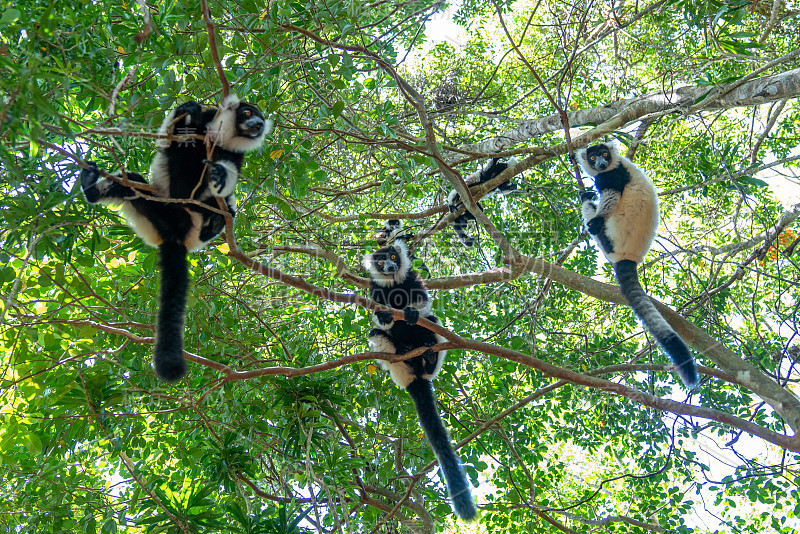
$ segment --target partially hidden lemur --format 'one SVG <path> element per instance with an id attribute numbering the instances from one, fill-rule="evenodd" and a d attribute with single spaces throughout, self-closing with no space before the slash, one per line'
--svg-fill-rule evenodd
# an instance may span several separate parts
<path id="1" fill-rule="evenodd" d="M 655 237 L 659 221 L 659 209 L 656 189 L 643 170 L 621 155 L 614 143 L 602 143 L 577 151 L 576 156 L 587 173 L 594 177 L 595 185 L 601 197 L 597 205 L 593 200 L 596 196 L 594 192 L 586 192 L 581 195 L 583 218 L 588 230 L 607 259 L 612 264 L 621 291 L 633 310 L 671 358 L 682 381 L 690 388 L 698 384 L 697 371 L 693 357 L 685 343 L 661 315 L 643 289 L 638 278 L 637 265 L 642 263 Z"/>
<path id="2" fill-rule="evenodd" d="M 468 176 L 465 182 L 470 187 L 482 184 L 492 179 L 508 168 L 517 164 L 517 160 L 512 157 L 506 162 L 500 162 L 498 158 L 491 159 L 487 165 Z M 475 243 L 475 239 L 468 234 L 466 229 L 469 221 L 475 219 L 474 215 L 466 210 L 462 215 L 458 216 L 452 223 L 453 229 L 456 235 L 465 247 L 472 247 Z M 457 191 L 453 189 L 448 196 L 448 206 L 451 213 L 455 213 L 462 208 L 462 202 Z M 507 181 L 490 191 L 489 195 L 498 192 L 503 194 L 517 189 L 517 185 L 513 182 Z M 477 205 L 479 209 L 483 210 L 483 206 L 479 202 Z"/>
<path id="3" fill-rule="evenodd" d="M 219 108 L 203 107 L 193 101 L 182 104 L 170 112 L 161 125 L 158 133 L 179 136 L 208 134 L 215 145 L 209 162 L 205 144 L 201 139 L 175 140 L 161 138 L 157 143 L 158 150 L 150 166 L 151 183 L 156 189 L 155 193 L 141 192 L 126 184 L 122 173 L 116 175 L 119 180 L 101 178 L 96 164 L 90 161 L 80 174 L 81 187 L 89 203 L 119 204 L 128 223 L 147 245 L 159 248 L 161 278 L 158 315 L 155 329 L 154 368 L 158 376 L 168 382 L 177 381 L 186 374 L 186 364 L 183 357 L 183 336 L 185 309 L 189 282 L 187 252 L 206 246 L 225 226 L 223 215 L 206 209 L 203 205 L 219 210 L 216 198 L 223 198 L 231 215 L 235 215 L 236 203 L 234 191 L 245 153 L 260 148 L 271 126 L 271 121 L 266 121 L 258 108 L 230 94 L 222 102 Z M 140 173 L 127 172 L 125 176 L 130 183 L 148 184 Z M 167 199 L 193 199 L 203 204 L 171 202 Z"/>
<path id="4" fill-rule="evenodd" d="M 423 317 L 440 326 L 440 321 L 431 311 L 431 300 L 426 287 L 418 274 L 411 266 L 408 248 L 404 241 L 397 239 L 392 246 L 382 248 L 364 257 L 364 265 L 368 270 L 371 278 L 370 297 L 377 302 L 404 312 L 404 320 L 393 320 L 391 312 L 374 312 L 373 317 L 374 328 L 370 331 L 368 341 L 372 351 L 393 354 L 404 354 L 421 347 L 432 347 L 446 339 L 417 324 L 418 318 Z M 441 368 L 447 351 L 435 352 L 429 349 L 422 354 L 402 362 L 390 363 L 380 359 L 379 364 L 389 372 L 393 381 L 408 392 L 415 406 L 422 429 L 441 466 L 455 510 L 462 519 L 473 520 L 477 514 L 466 477 L 451 443 L 450 438 L 438 411 L 432 381 Z"/>

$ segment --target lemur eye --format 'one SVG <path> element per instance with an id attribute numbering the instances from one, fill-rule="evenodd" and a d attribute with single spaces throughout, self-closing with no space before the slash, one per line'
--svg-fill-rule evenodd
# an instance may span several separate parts
<path id="1" fill-rule="evenodd" d="M 595 161 L 596 157 L 593 155 L 589 157 L 590 162 L 591 161 Z"/>
<path id="2" fill-rule="evenodd" d="M 604 158 L 607 159 L 609 158 L 609 154 L 608 152 L 604 152 L 603 155 Z"/>
<path id="3" fill-rule="evenodd" d="M 252 115 L 252 111 L 248 110 L 244 110 L 244 114 L 246 117 L 250 117 Z"/>
<path id="4" fill-rule="evenodd" d="M 395 255 L 391 255 L 391 259 L 394 260 L 398 257 Z"/>
<path id="5" fill-rule="evenodd" d="M 380 260 L 382 261 L 378 261 L 377 264 L 379 266 L 383 266 L 384 262 L 385 261 Z"/>

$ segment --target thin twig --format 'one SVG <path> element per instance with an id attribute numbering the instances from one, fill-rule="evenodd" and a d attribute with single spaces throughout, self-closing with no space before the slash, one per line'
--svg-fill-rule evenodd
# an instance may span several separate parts
<path id="1" fill-rule="evenodd" d="M 206 26 L 209 42 L 209 49 L 222 86 L 222 97 L 224 98 L 228 96 L 230 92 L 230 85 L 224 73 L 219 56 L 217 47 L 213 22 L 208 4 L 208 0 L 201 0 L 201 4 L 203 16 Z"/>

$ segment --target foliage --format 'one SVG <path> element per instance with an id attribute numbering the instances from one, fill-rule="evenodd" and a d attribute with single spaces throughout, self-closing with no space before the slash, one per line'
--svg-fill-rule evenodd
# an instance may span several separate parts
<path id="1" fill-rule="evenodd" d="M 316 532 L 585 532 L 595 528 L 616 532 L 790 532 L 799 527 L 797 453 L 797 335 L 797 207 L 783 208 L 762 168 L 796 173 L 799 113 L 794 93 L 764 93 L 756 104 L 719 103 L 721 83 L 741 84 L 782 72 L 797 78 L 798 10 L 788 3 L 756 1 L 631 3 L 470 1 L 455 5 L 419 2 L 218 2 L 210 5 L 224 71 L 235 91 L 270 114 L 279 124 L 261 152 L 247 156 L 233 233 L 239 248 L 281 276 L 254 272 L 222 237 L 192 257 L 185 347 L 193 356 L 189 377 L 174 387 L 158 382 L 150 367 L 157 276 L 157 255 L 129 230 L 117 209 L 87 205 L 75 180 L 81 161 L 144 172 L 153 156 L 156 127 L 176 101 L 218 102 L 221 91 L 199 2 L 113 3 L 22 0 L 0 12 L 0 214 L 0 296 L 2 300 L 0 343 L 0 523 L 10 532 L 164 533 L 215 532 L 261 534 Z M 566 159 L 560 120 L 505 147 L 523 161 L 518 193 L 482 200 L 487 216 L 518 254 L 545 260 L 542 272 L 514 262 L 510 249 L 480 229 L 478 246 L 464 250 L 447 227 L 430 232 L 416 252 L 430 269 L 436 312 L 451 332 L 489 344 L 478 350 L 453 350 L 436 384 L 440 406 L 483 511 L 477 527 L 456 522 L 409 400 L 370 359 L 345 358 L 365 352 L 370 318 L 365 308 L 304 291 L 284 274 L 334 292 L 366 294 L 358 266 L 382 220 L 401 213 L 408 228 L 421 234 L 447 215 L 443 200 L 455 181 L 447 166 L 467 176 L 487 154 L 477 144 L 502 137 L 517 140 L 522 125 L 557 112 L 547 94 L 574 116 L 572 138 L 604 122 L 599 112 L 623 99 L 666 94 L 682 85 L 701 88 L 690 105 L 629 119 L 612 128 L 661 190 L 663 226 L 641 276 L 650 293 L 695 325 L 731 354 L 726 361 L 710 349 L 697 360 L 708 368 L 698 391 L 686 393 L 627 307 L 618 305 L 589 276 L 611 283 L 614 277 L 580 229 L 574 173 Z M 430 30 L 448 14 L 467 32 L 439 38 Z M 687 411 L 662 403 L 656 410 L 648 397 L 688 402 Z M 549 376 L 531 356 L 558 367 Z M 779 414 L 772 388 L 787 396 Z"/>

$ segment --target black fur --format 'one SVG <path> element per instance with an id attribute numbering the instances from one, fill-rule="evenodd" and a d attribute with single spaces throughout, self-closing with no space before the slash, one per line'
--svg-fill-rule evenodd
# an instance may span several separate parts
<path id="1" fill-rule="evenodd" d="M 598 191 L 610 190 L 622 193 L 627 185 L 630 181 L 630 175 L 628 170 L 624 166 L 620 165 L 609 171 L 602 172 L 595 176 L 595 186 Z"/>
<path id="2" fill-rule="evenodd" d="M 466 181 L 468 186 L 476 186 L 484 183 L 496 177 L 510 166 L 516 164 L 516 160 L 510 160 L 507 162 L 500 162 L 498 158 L 492 158 L 486 167 L 469 176 Z M 467 229 L 469 221 L 475 220 L 475 216 L 467 210 L 453 221 L 452 226 L 456 235 L 463 245 L 467 247 L 471 247 L 475 244 L 476 240 L 468 234 Z M 448 207 L 451 213 L 459 211 L 463 206 L 459 195 L 456 190 L 452 190 L 448 197 Z M 499 192 L 503 194 L 517 189 L 517 184 L 507 181 L 493 189 L 489 193 Z M 483 207 L 480 203 L 476 203 L 478 208 L 483 212 Z"/>
<path id="3" fill-rule="evenodd" d="M 464 520 L 472 520 L 477 516 L 477 512 L 466 477 L 459 460 L 452 446 L 450 437 L 439 414 L 431 381 L 417 377 L 406 389 L 412 399 L 419 417 L 420 425 L 438 460 L 444 474 L 450 496 L 457 514 Z"/>
<path id="4" fill-rule="evenodd" d="M 154 353 L 154 368 L 159 377 L 169 382 L 177 381 L 185 375 L 186 365 L 182 355 L 185 307 L 189 283 L 187 252 L 198 249 L 210 242 L 225 227 L 225 218 L 204 206 L 219 210 L 217 198 L 222 198 L 231 214 L 235 215 L 236 203 L 233 189 L 244 159 L 244 152 L 258 148 L 266 135 L 267 124 L 259 110 L 231 95 L 224 100 L 220 108 L 203 108 L 193 100 L 179 106 L 167 116 L 160 129 L 161 133 L 179 137 L 211 134 L 214 144 L 211 161 L 207 160 L 206 145 L 201 139 L 160 140 L 158 152 L 151 166 L 151 180 L 156 192 L 141 192 L 116 180 L 101 178 L 96 164 L 90 161 L 80 175 L 81 187 L 89 203 L 122 204 L 128 222 L 146 243 L 159 248 L 161 275 L 161 284 Z M 203 204 L 164 202 L 146 197 L 165 199 L 195 199 Z M 141 174 L 127 173 L 128 182 L 148 183 Z"/>
<path id="5" fill-rule="evenodd" d="M 166 162 L 166 172 L 169 177 L 188 177 L 180 180 L 169 179 L 169 198 L 192 198 L 192 194 L 202 176 L 200 191 L 209 191 L 211 183 L 218 185 L 226 182 L 225 170 L 219 166 L 218 162 L 225 161 L 233 163 L 240 170 L 244 160 L 244 153 L 230 151 L 219 145 L 215 147 L 211 161 L 206 160 L 206 144 L 198 139 L 189 139 L 184 141 L 174 141 L 163 150 Z M 197 102 L 191 101 L 177 107 L 174 114 L 175 119 L 187 112 L 190 119 L 188 123 L 181 119 L 175 124 L 173 132 L 174 136 L 206 135 L 210 124 L 217 112 L 217 108 L 201 108 Z M 201 210 L 203 209 L 189 204 L 190 209 Z M 205 171 L 206 163 L 211 163 L 209 171 Z M 193 198 L 202 198 L 196 190 Z"/>
<path id="6" fill-rule="evenodd" d="M 134 189 L 124 185 L 115 181 L 108 183 L 108 189 L 101 194 L 100 190 L 96 187 L 96 183 L 99 177 L 99 172 L 96 163 L 92 161 L 87 161 L 88 169 L 81 169 L 80 178 L 81 187 L 89 203 L 98 203 L 105 197 L 136 198 L 136 193 Z M 124 176 L 120 174 L 121 179 L 127 178 L 128 182 L 147 184 L 146 179 L 140 174 L 132 172 L 127 172 Z"/>
<path id="7" fill-rule="evenodd" d="M 377 302 L 396 309 L 404 310 L 414 302 L 421 301 L 429 301 L 427 288 L 418 273 L 414 270 L 410 269 L 409 274 L 402 282 L 388 287 L 379 285 L 373 279 L 370 284 L 370 290 L 371 298 Z"/>
<path id="8" fill-rule="evenodd" d="M 670 329 L 666 330 L 658 324 L 654 324 L 650 319 L 660 314 L 642 287 L 638 277 L 637 264 L 630 260 L 621 260 L 613 265 L 621 292 L 633 310 L 671 358 L 678 373 L 684 383 L 688 385 L 694 385 L 698 383 L 698 376 L 693 357 L 688 347 L 678 334 Z"/>
<path id="9" fill-rule="evenodd" d="M 168 382 L 174 382 L 182 378 L 186 372 L 186 365 L 183 355 L 183 338 L 185 310 L 189 285 L 189 275 L 186 249 L 182 243 L 173 242 L 165 243 L 159 247 L 161 278 L 159 305 L 155 335 L 154 368 L 158 376 Z"/>

